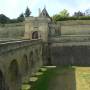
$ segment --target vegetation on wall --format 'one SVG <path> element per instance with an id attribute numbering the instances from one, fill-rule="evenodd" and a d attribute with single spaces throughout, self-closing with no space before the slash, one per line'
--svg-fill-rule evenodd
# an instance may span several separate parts
<path id="1" fill-rule="evenodd" d="M 21 13 L 17 18 L 13 19 L 11 19 L 3 14 L 0 14 L 0 23 L 2 24 L 15 23 L 23 22 L 25 19 L 25 17 L 29 17 L 31 13 L 30 9 L 27 7 L 25 11 L 25 13 Z"/>
<path id="2" fill-rule="evenodd" d="M 84 12 L 79 11 L 75 12 L 74 13 L 71 17 L 68 11 L 68 10 L 65 9 L 63 10 L 59 13 L 54 15 L 52 18 L 54 21 L 61 21 L 74 20 L 90 20 L 90 9 L 89 9 Z"/>
<path id="3" fill-rule="evenodd" d="M 57 21 L 61 21 L 74 20 L 90 20 L 90 9 L 85 10 L 85 12 L 78 11 L 74 12 L 74 13 L 71 17 L 70 14 L 68 11 L 68 10 L 65 9 L 60 12 L 56 14 L 52 17 L 52 20 Z M 3 24 L 12 23 L 16 23 L 23 22 L 25 19 L 25 17 L 29 17 L 31 14 L 31 12 L 29 8 L 27 7 L 24 13 L 22 13 L 16 18 L 15 19 L 11 19 L 3 14 L 0 14 L 0 23 Z"/>

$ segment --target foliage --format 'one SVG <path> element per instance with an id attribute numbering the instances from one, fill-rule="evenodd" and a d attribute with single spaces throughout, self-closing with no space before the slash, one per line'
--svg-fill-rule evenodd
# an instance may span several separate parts
<path id="1" fill-rule="evenodd" d="M 58 14 L 62 17 L 68 17 L 69 16 L 69 12 L 65 9 L 63 10 Z"/>
<path id="2" fill-rule="evenodd" d="M 0 14 L 0 23 L 5 24 L 3 23 L 7 23 L 11 20 L 3 14 Z"/>
<path id="3" fill-rule="evenodd" d="M 25 17 L 29 17 L 31 13 L 30 9 L 27 7 L 25 13 Z"/>
<path id="4" fill-rule="evenodd" d="M 61 17 L 58 15 L 54 15 L 53 18 L 54 21 L 61 21 L 74 20 L 90 20 L 90 16 L 81 16 L 75 17 L 77 16 L 65 17 Z"/>
<path id="5" fill-rule="evenodd" d="M 74 16 L 78 16 L 76 17 L 81 16 L 85 16 L 85 13 L 84 13 L 80 11 L 77 12 L 76 13 L 75 11 Z"/>
<path id="6" fill-rule="evenodd" d="M 48 90 L 48 87 L 50 79 L 52 79 L 54 77 L 55 73 L 55 70 L 57 69 L 49 69 L 46 71 L 45 72 L 42 76 L 37 77 L 39 78 L 38 81 L 37 81 L 34 83 L 33 84 L 31 90 Z"/>
<path id="7" fill-rule="evenodd" d="M 23 22 L 24 20 L 24 14 L 22 12 L 18 18 L 17 17 L 18 22 Z"/>
<path id="8" fill-rule="evenodd" d="M 90 9 L 86 9 L 88 10 L 85 10 L 85 16 L 90 16 Z"/>
<path id="9" fill-rule="evenodd" d="M 68 11 L 64 9 L 64 10 L 60 12 L 60 13 L 53 16 L 52 19 L 53 20 L 56 22 L 57 21 L 61 21 L 74 20 L 90 20 L 90 16 L 88 15 L 86 15 L 85 17 L 85 13 L 81 12 L 82 11 L 75 12 L 73 16 L 69 16 L 69 15 Z M 89 15 L 89 13 L 90 10 L 89 9 L 87 11 Z"/>
<path id="10" fill-rule="evenodd" d="M 0 23 L 2 24 L 15 23 L 23 22 L 24 21 L 24 17 L 23 12 L 22 15 L 21 13 L 19 17 L 15 19 L 11 19 L 4 15 L 5 14 L 0 14 Z"/>

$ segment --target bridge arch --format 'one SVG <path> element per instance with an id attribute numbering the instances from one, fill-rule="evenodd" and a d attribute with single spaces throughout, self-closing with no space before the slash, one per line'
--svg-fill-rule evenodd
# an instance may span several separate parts
<path id="1" fill-rule="evenodd" d="M 24 55 L 21 62 L 21 67 L 23 71 L 22 72 L 26 75 L 28 73 L 29 65 L 27 55 L 24 54 Z"/>
<path id="2" fill-rule="evenodd" d="M 11 81 L 17 81 L 18 79 L 19 73 L 19 69 L 17 60 L 14 59 L 10 64 L 9 68 L 10 78 Z"/>
<path id="3" fill-rule="evenodd" d="M 33 51 L 31 51 L 29 55 L 30 63 L 30 67 L 33 68 L 34 66 L 34 62 L 33 55 Z"/>
<path id="4" fill-rule="evenodd" d="M 39 61 L 39 50 L 37 49 L 35 50 L 36 60 Z"/>
<path id="5" fill-rule="evenodd" d="M 20 88 L 21 82 L 21 77 L 19 71 L 19 67 L 18 63 L 16 59 L 12 60 L 9 66 L 9 74 L 10 86 L 10 90 L 18 90 Z"/>
<path id="6" fill-rule="evenodd" d="M 5 79 L 1 70 L 0 71 L 0 90 L 5 90 L 5 86 L 6 88 L 5 83 Z"/>

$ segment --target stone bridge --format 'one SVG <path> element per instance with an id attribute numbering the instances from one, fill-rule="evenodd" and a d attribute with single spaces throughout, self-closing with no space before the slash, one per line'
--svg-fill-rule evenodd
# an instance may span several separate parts
<path id="1" fill-rule="evenodd" d="M 0 47 L 0 90 L 20 90 L 21 86 L 21 84 L 25 81 L 29 80 L 28 77 L 29 79 L 30 75 L 37 71 L 41 66 L 42 64 L 42 41 L 40 40 L 30 40 L 32 41 L 28 40 L 14 40 L 10 41 L 4 41 L 2 42 L 1 40 Z"/>

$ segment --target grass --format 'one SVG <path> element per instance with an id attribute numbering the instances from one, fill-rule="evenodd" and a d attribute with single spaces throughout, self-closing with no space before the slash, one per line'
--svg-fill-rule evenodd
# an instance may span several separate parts
<path id="1" fill-rule="evenodd" d="M 74 67 L 68 66 L 70 67 L 53 67 L 55 68 L 51 67 L 53 68 L 48 67 L 44 67 L 39 70 L 34 76 L 31 76 L 34 78 L 32 78 L 30 83 L 28 83 L 32 86 L 31 87 L 30 89 L 24 89 L 27 90 L 90 90 L 90 66 L 89 68 L 87 67 Z M 24 86 L 24 88 L 29 88 L 28 86 Z M 34 80 L 36 82 L 31 82 Z"/>
<path id="2" fill-rule="evenodd" d="M 54 70 L 56 69 L 47 69 L 47 71 L 43 72 L 44 73 L 40 76 L 38 76 L 38 80 L 34 83 L 33 84 L 31 89 L 29 90 L 48 90 L 48 87 L 50 79 L 54 76 Z"/>
<path id="3" fill-rule="evenodd" d="M 25 85 L 22 85 L 22 89 L 20 90 L 30 90 L 31 86 L 27 84 L 23 84 Z"/>
<path id="4" fill-rule="evenodd" d="M 77 67 L 76 70 L 76 80 L 77 86 L 76 84 L 77 90 L 90 90 L 90 67 L 83 67 L 85 68 L 81 67 Z"/>
<path id="5" fill-rule="evenodd" d="M 66 69 L 67 68 L 68 70 L 68 68 L 71 69 L 71 67 L 67 67 L 69 68 L 65 67 L 64 69 L 62 68 L 53 68 L 47 67 L 47 72 L 46 69 L 44 73 L 43 71 L 43 74 L 40 76 L 38 76 L 38 80 L 34 83 L 32 84 L 32 88 L 29 90 L 48 90 L 50 82 L 53 78 L 59 74 L 63 73 Z M 44 70 L 44 69 L 43 68 L 43 70 Z"/>

